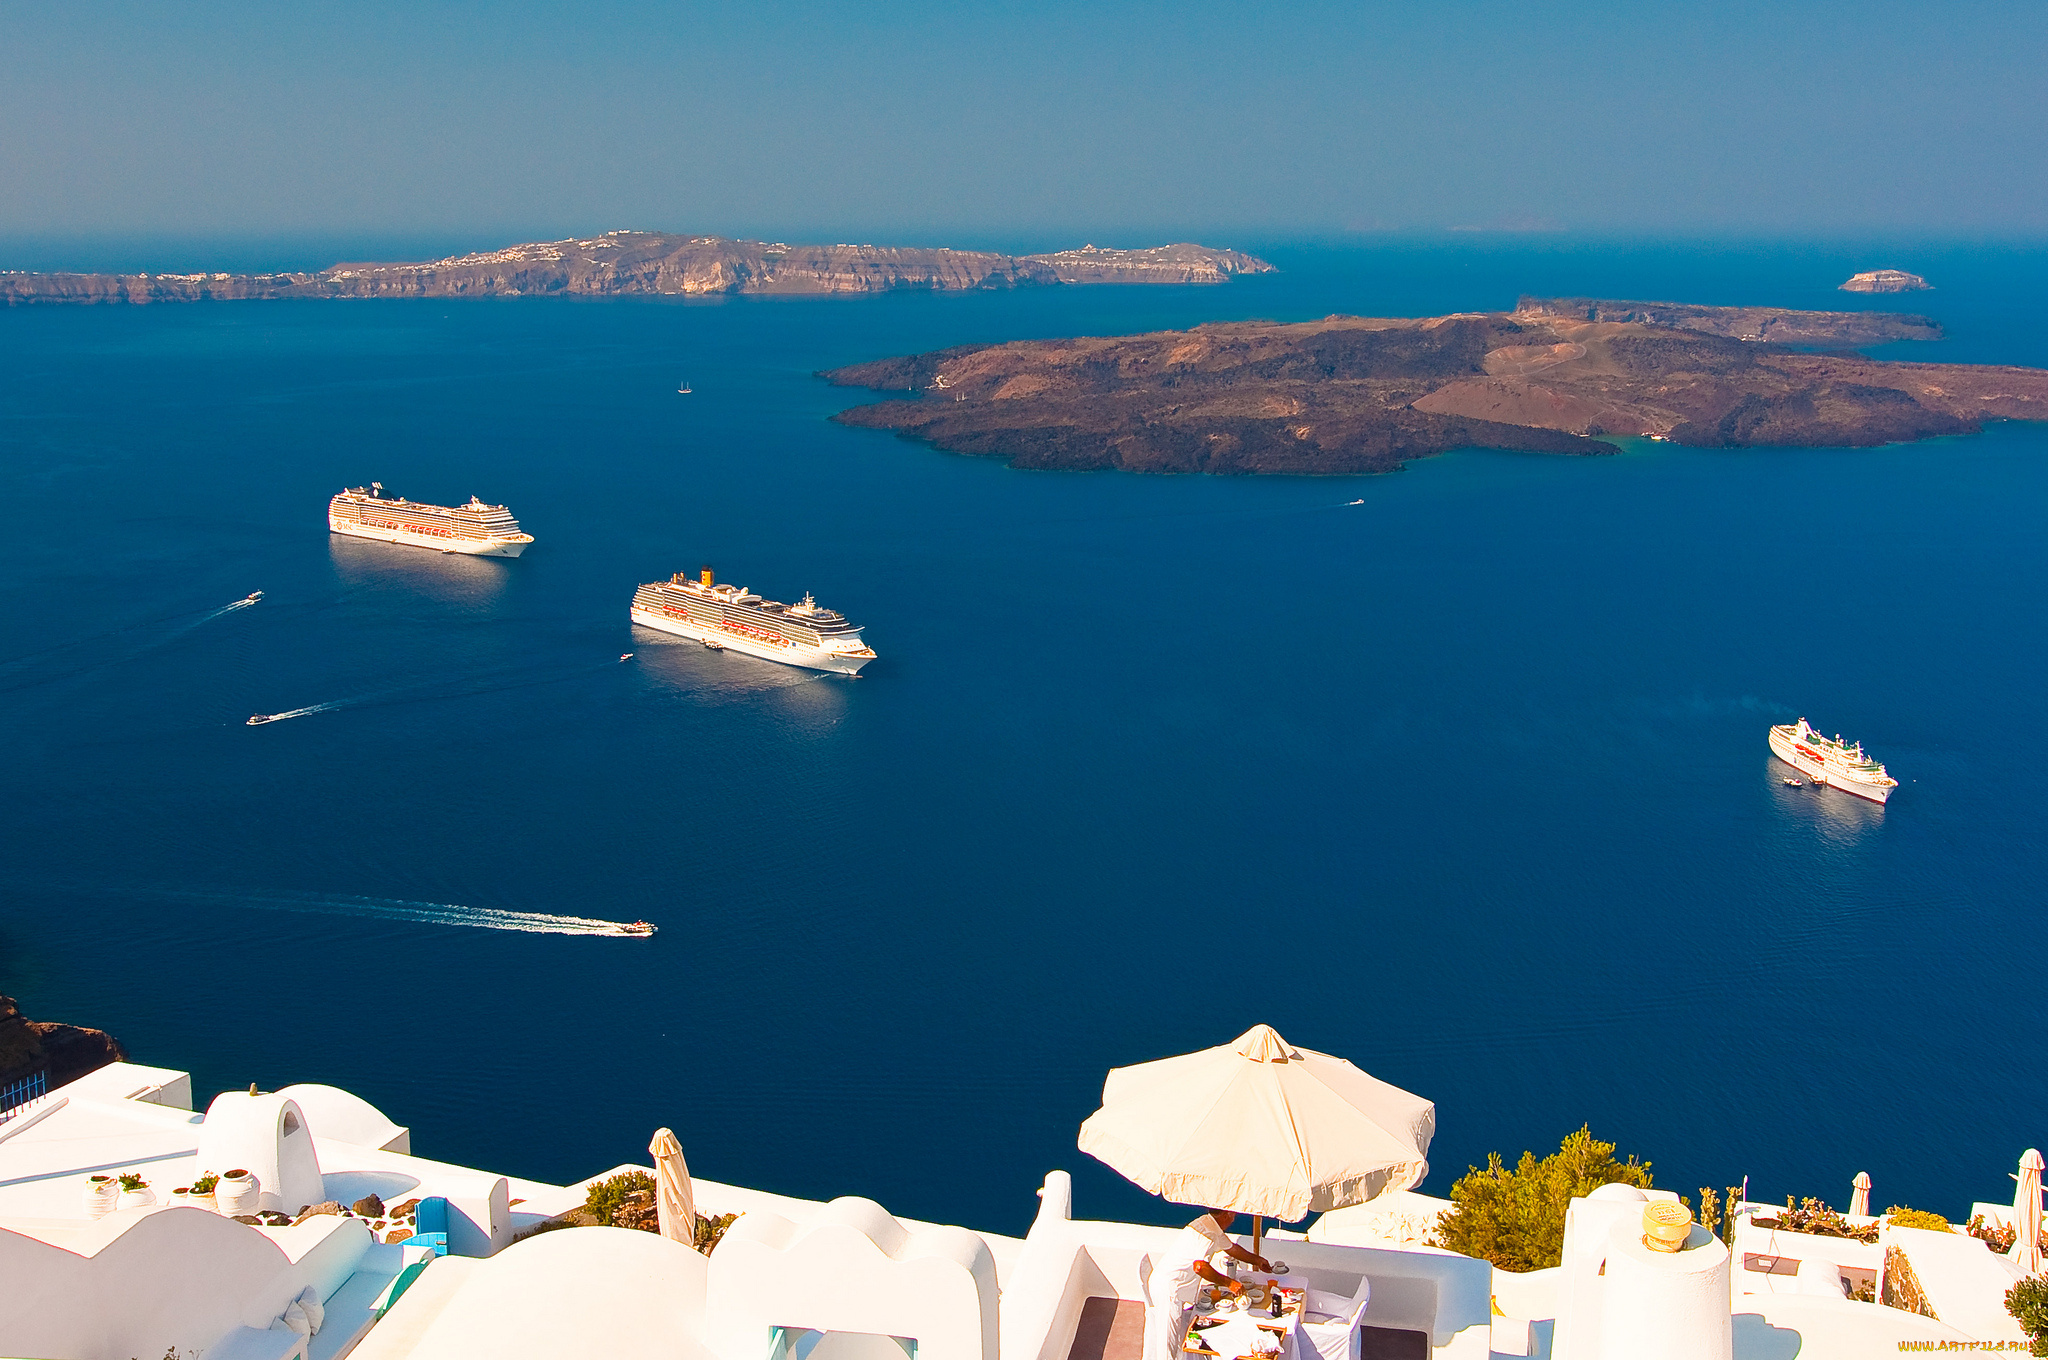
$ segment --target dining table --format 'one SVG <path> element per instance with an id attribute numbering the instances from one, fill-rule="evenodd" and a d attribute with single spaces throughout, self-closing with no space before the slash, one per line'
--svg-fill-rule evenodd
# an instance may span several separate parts
<path id="1" fill-rule="evenodd" d="M 1249 1360 L 1254 1357 L 1292 1357 L 1298 1354 L 1297 1342 L 1309 1281 L 1301 1275 L 1256 1272 L 1245 1279 L 1246 1292 L 1236 1297 L 1217 1287 L 1206 1287 L 1196 1308 L 1184 1346 L 1187 1355 L 1227 1360 Z M 1273 1293 L 1279 1294 L 1279 1309 L 1276 1315 L 1272 1301 Z"/>

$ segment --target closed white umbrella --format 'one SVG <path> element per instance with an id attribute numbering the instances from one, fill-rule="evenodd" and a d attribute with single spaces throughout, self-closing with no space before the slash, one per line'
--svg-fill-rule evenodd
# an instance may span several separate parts
<path id="1" fill-rule="evenodd" d="M 669 1128 L 661 1128 L 648 1146 L 655 1165 L 657 1215 L 660 1235 L 694 1248 L 696 1220 L 692 1182 L 678 1139 Z"/>
<path id="2" fill-rule="evenodd" d="M 2041 1270 L 2043 1257 L 2041 1236 L 2044 1159 L 2040 1151 L 2029 1148 L 2020 1159 L 2014 1205 L 2015 1243 L 2008 1254 L 2026 1276 L 2032 1276 Z"/>
<path id="3" fill-rule="evenodd" d="M 1869 1199 L 1872 1182 L 1867 1172 L 1858 1172 L 1854 1180 L 1852 1196 L 1848 1212 L 1850 1216 L 1869 1216 Z"/>
<path id="4" fill-rule="evenodd" d="M 1413 1188 L 1428 1172 L 1426 1153 L 1434 1131 L 1434 1103 L 1372 1077 L 1342 1058 L 1294 1047 L 1263 1023 L 1227 1045 L 1110 1071 L 1105 1083 L 1102 1107 L 1081 1126 L 1078 1146 L 1146 1190 L 1170 1201 L 1295 1221 L 1315 1212 L 1366 1202 L 1386 1190 Z"/>

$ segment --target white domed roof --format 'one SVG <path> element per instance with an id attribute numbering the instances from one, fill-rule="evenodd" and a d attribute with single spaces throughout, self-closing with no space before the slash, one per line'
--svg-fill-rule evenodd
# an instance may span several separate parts
<path id="1" fill-rule="evenodd" d="M 588 1227 L 544 1233 L 478 1262 L 411 1352 L 410 1360 L 453 1360 L 487 1356 L 495 1360 L 715 1360 L 699 1338 L 704 1313 L 708 1261 L 696 1251 L 653 1233 L 613 1228 Z"/>
<path id="2" fill-rule="evenodd" d="M 1597 1200 L 1632 1202 L 1646 1202 L 1649 1198 L 1641 1189 L 1619 1182 L 1613 1182 L 1598 1187 L 1591 1191 L 1587 1198 Z"/>
<path id="3" fill-rule="evenodd" d="M 405 1138 L 407 1142 L 391 1150 L 409 1151 L 409 1131 L 395 1123 L 364 1099 L 343 1089 L 323 1084 L 305 1083 L 284 1087 L 275 1094 L 297 1102 L 318 1136 L 373 1148 L 390 1148 L 395 1139 Z"/>

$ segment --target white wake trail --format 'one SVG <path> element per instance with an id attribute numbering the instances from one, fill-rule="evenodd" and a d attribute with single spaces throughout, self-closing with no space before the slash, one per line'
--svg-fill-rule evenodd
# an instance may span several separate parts
<path id="1" fill-rule="evenodd" d="M 183 614 L 162 617 L 57 644 L 0 662 L 0 674 L 9 673 L 33 661 L 51 658 L 102 642 L 170 624 L 178 624 L 157 636 L 148 638 L 125 653 L 8 687 L 8 691 L 91 673 L 136 659 L 154 650 L 169 644 L 227 613 L 246 608 L 260 601 L 262 591 L 220 607 L 200 612 L 195 619 Z"/>
<path id="2" fill-rule="evenodd" d="M 276 890 L 264 892 L 119 887 L 104 891 L 149 898 L 224 904 L 302 913 L 417 922 L 427 924 L 542 934 L 627 937 L 627 923 L 572 915 L 474 907 L 456 904 Z"/>

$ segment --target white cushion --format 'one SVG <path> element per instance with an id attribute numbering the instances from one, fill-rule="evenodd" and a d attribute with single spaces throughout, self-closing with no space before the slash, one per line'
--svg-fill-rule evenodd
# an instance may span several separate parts
<path id="1" fill-rule="evenodd" d="M 303 1336 L 309 1336 L 312 1330 L 310 1320 L 299 1300 L 294 1299 L 285 1309 L 280 1320 L 289 1329 Z"/>
<path id="2" fill-rule="evenodd" d="M 296 1305 L 302 1310 L 309 1324 L 309 1335 L 318 1333 L 324 1322 L 324 1306 L 316 1286 L 308 1285 L 295 1300 Z"/>

